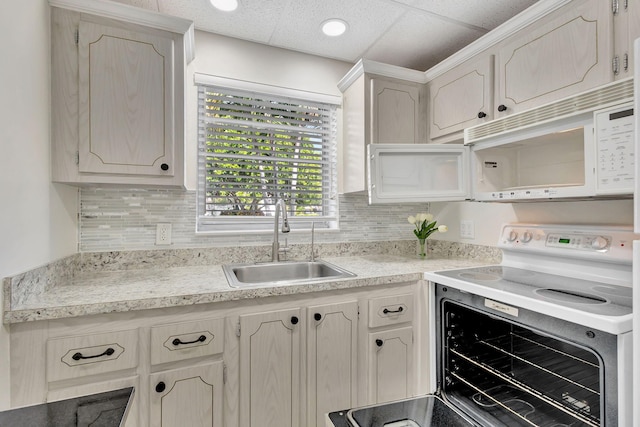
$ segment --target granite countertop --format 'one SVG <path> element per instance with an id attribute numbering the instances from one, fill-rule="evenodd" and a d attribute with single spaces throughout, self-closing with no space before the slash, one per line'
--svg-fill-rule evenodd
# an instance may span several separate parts
<path id="1" fill-rule="evenodd" d="M 274 286 L 253 286 L 245 288 L 230 288 L 222 268 L 222 264 L 192 265 L 181 266 L 159 261 L 152 269 L 147 265 L 129 265 L 124 269 L 105 269 L 105 262 L 93 269 L 78 269 L 72 274 L 62 273 L 45 277 L 51 266 L 38 273 L 32 272 L 4 279 L 5 303 L 3 321 L 9 323 L 65 318 L 88 315 L 199 304 L 283 295 L 301 294 L 314 292 L 365 287 L 420 280 L 425 272 L 489 264 L 487 257 L 449 256 L 432 256 L 425 260 L 419 259 L 414 255 L 392 254 L 369 254 L 360 256 L 323 256 L 319 259 L 351 271 L 356 277 L 330 280 L 319 282 L 286 284 Z M 59 270 L 67 271 L 73 268 L 67 260 Z"/>

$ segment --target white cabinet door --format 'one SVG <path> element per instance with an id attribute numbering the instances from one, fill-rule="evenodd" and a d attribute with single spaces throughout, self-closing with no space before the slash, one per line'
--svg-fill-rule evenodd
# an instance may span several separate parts
<path id="1" fill-rule="evenodd" d="M 493 119 L 493 84 L 494 78 L 493 71 L 494 55 L 487 55 L 470 63 L 461 65 L 436 78 L 429 83 L 429 127 L 431 140 L 447 135 L 461 131 L 465 128 Z M 458 139 L 463 139 L 461 134 Z"/>
<path id="2" fill-rule="evenodd" d="M 307 369 L 308 387 L 307 426 L 324 427 L 324 414 L 330 412 L 355 406 L 357 397 L 357 345 L 358 305 L 357 301 L 308 307 L 308 338 Z"/>
<path id="3" fill-rule="evenodd" d="M 369 334 L 369 403 L 383 403 L 408 397 L 413 394 L 414 373 L 413 362 L 413 327 L 406 327 Z"/>
<path id="4" fill-rule="evenodd" d="M 174 153 L 173 40 L 118 28 L 81 21 L 79 27 L 79 95 L 80 115 L 79 172 L 172 176 L 175 168 Z"/>
<path id="5" fill-rule="evenodd" d="M 369 196 L 369 204 L 442 201 L 464 200 L 470 198 L 469 181 L 469 148 L 458 144 L 447 145 L 433 144 L 405 145 L 386 144 L 369 144 L 368 149 L 369 172 L 368 176 Z"/>
<path id="6" fill-rule="evenodd" d="M 300 339 L 301 318 L 299 308 L 240 316 L 240 427 L 298 427 L 300 423 L 300 356 L 301 352 Z"/>
<path id="7" fill-rule="evenodd" d="M 531 108 L 587 90 L 612 81 L 613 37 L 611 2 L 599 0 L 585 0 L 578 2 L 571 2 L 570 7 L 560 9 L 558 13 L 545 18 L 532 29 L 525 29 L 512 36 L 513 40 L 500 49 L 497 73 L 499 77 L 499 91 L 496 102 L 499 113 L 505 115 Z"/>
<path id="8" fill-rule="evenodd" d="M 223 389 L 223 365 L 221 361 L 204 365 L 172 370 L 151 374 L 149 391 L 150 407 L 149 425 L 156 427 L 222 427 Z"/>
<path id="9" fill-rule="evenodd" d="M 371 134 L 373 143 L 395 143 L 406 144 L 419 142 L 419 125 L 420 121 L 419 114 L 419 89 L 415 84 L 403 83 L 399 81 L 393 81 L 377 78 L 371 78 Z"/>

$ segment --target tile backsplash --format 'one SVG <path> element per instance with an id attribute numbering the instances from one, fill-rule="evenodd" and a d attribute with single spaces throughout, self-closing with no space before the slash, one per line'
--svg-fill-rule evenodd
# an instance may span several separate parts
<path id="1" fill-rule="evenodd" d="M 234 236 L 196 234 L 196 191 L 160 189 L 82 188 L 80 194 L 79 250 L 83 252 L 214 247 L 262 245 L 271 243 L 272 234 L 232 235 Z M 339 195 L 339 231 L 317 231 L 315 236 L 318 243 L 378 241 L 415 239 L 406 220 L 407 216 L 426 209 L 426 205 L 411 204 L 403 205 L 386 205 L 368 206 L 366 194 Z M 172 223 L 171 246 L 155 246 L 156 227 L 157 223 Z M 286 237 L 291 244 L 308 243 L 310 237 L 308 232 L 292 232 Z"/>

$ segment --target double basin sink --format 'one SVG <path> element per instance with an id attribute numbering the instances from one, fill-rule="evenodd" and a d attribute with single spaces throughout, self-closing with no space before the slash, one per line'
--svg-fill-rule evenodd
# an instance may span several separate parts
<path id="1" fill-rule="evenodd" d="M 319 261 L 293 261 L 237 264 L 223 265 L 223 270 L 231 287 L 238 288 L 255 286 L 280 285 L 323 281 L 351 277 L 355 277 L 355 274 L 336 266 L 326 262 L 318 260 Z"/>

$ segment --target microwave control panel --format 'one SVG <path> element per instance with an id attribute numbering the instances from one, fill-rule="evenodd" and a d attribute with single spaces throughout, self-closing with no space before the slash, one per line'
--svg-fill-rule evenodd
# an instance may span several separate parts
<path id="1" fill-rule="evenodd" d="M 598 194 L 612 194 L 633 192 L 634 184 L 634 145 L 634 110 L 631 104 L 594 112 L 595 136 L 597 155 L 596 164 L 597 190 Z"/>

